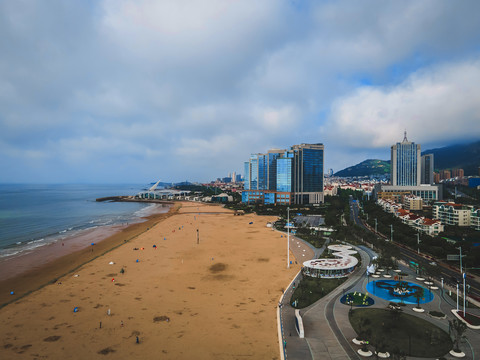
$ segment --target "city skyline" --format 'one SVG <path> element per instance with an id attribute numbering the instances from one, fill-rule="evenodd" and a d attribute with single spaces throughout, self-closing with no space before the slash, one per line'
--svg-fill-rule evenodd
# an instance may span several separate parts
<path id="1" fill-rule="evenodd" d="M 247 1 L 226 3 L 217 0 L 198 2 L 180 1 L 175 3 L 146 0 L 104 1 L 94 2 L 0 2 L 0 149 L 1 183 L 145 183 L 160 179 L 165 182 L 192 181 L 207 182 L 222 174 L 243 173 L 242 162 L 252 153 L 303 143 L 324 143 L 326 152 L 325 168 L 337 171 L 370 158 L 389 159 L 389 146 L 401 138 L 404 129 L 426 150 L 480 139 L 480 24 L 477 19 L 480 3 L 473 1 L 458 3 L 427 1 L 384 2 L 378 1 L 355 2 Z"/>

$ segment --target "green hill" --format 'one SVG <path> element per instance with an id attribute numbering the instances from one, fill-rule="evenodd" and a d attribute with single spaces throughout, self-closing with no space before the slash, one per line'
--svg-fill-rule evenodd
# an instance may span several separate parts
<path id="1" fill-rule="evenodd" d="M 421 154 L 434 154 L 434 163 L 435 171 L 459 168 L 464 169 L 465 176 L 478 175 L 478 168 L 480 165 L 480 141 L 467 144 L 459 144 L 436 149 L 427 150 Z"/>
<path id="2" fill-rule="evenodd" d="M 337 172 L 334 176 L 347 177 L 362 176 L 377 175 L 381 175 L 390 173 L 390 161 L 386 161 L 377 159 L 368 159 L 358 164 Z"/>

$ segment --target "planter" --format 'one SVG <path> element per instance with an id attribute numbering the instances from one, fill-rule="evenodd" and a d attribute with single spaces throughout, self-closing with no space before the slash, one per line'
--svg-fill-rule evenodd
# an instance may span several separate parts
<path id="1" fill-rule="evenodd" d="M 425 310 L 423 308 L 419 308 L 415 307 L 414 306 L 413 311 L 420 313 L 423 313 Z"/>
<path id="2" fill-rule="evenodd" d="M 352 342 L 357 345 L 363 345 L 364 343 L 364 341 L 362 340 L 358 340 L 357 338 L 353 338 L 355 339 L 352 339 Z"/>
<path id="3" fill-rule="evenodd" d="M 480 325 L 473 325 L 466 321 L 459 313 L 462 312 L 461 310 L 451 309 L 451 312 L 460 320 L 466 324 L 468 328 L 476 330 L 478 330 L 480 329 Z"/>
<path id="4" fill-rule="evenodd" d="M 446 315 L 445 314 L 442 316 L 436 316 L 429 313 L 429 315 L 433 318 L 441 320 L 442 319 L 446 319 Z"/>
<path id="5" fill-rule="evenodd" d="M 453 350 L 452 350 L 448 353 L 453 356 L 457 358 L 461 358 L 465 357 L 465 353 L 460 351 L 461 352 L 457 352 Z"/>
<path id="6" fill-rule="evenodd" d="M 362 349 L 358 349 L 360 350 L 357 350 L 358 354 L 364 357 L 369 357 L 373 355 L 373 354 L 370 350 L 364 351 Z"/>

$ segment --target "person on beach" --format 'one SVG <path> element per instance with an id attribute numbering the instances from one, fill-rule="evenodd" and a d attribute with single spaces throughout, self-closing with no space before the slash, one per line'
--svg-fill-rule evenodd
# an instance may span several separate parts
<path id="1" fill-rule="evenodd" d="M 136 336 L 136 344 L 139 344 L 139 338 L 140 337 Z"/>
<path id="2" fill-rule="evenodd" d="M 121 322 L 121 327 L 123 327 L 124 326 L 123 319 Z"/>

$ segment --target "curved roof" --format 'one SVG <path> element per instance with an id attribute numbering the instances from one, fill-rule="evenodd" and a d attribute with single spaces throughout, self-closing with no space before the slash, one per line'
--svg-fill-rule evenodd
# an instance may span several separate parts
<path id="1" fill-rule="evenodd" d="M 331 245 L 327 247 L 333 251 L 333 255 L 339 258 L 335 259 L 317 259 L 306 261 L 302 264 L 306 267 L 321 270 L 340 270 L 352 268 L 358 264 L 358 259 L 350 255 L 356 254 L 358 252 L 354 250 L 353 251 L 351 246 L 341 245 Z"/>

